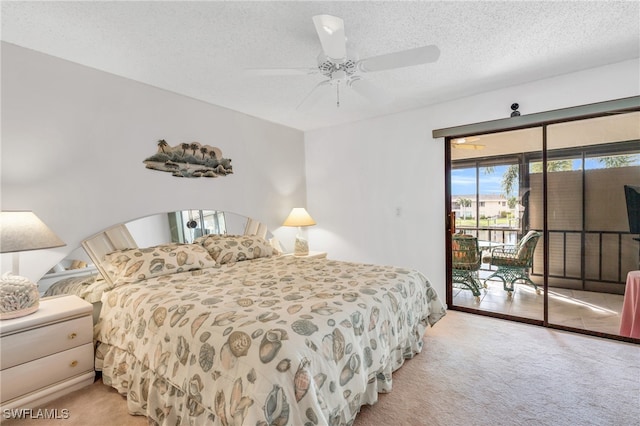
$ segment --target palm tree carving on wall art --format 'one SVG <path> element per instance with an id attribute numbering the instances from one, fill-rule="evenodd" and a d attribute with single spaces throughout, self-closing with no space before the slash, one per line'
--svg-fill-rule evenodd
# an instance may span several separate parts
<path id="1" fill-rule="evenodd" d="M 224 158 L 220 149 L 209 145 L 204 145 L 198 142 L 181 143 L 171 147 L 166 140 L 160 139 L 157 143 L 157 152 L 143 161 L 148 169 L 170 172 L 173 176 L 194 178 L 199 177 L 212 177 L 225 176 L 233 173 L 231 159 Z"/>

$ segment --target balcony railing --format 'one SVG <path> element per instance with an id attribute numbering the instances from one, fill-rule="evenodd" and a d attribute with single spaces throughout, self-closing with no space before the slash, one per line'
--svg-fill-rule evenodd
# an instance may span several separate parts
<path id="1" fill-rule="evenodd" d="M 584 288 L 586 282 L 624 285 L 626 277 L 628 271 L 636 269 L 640 255 L 640 243 L 628 232 L 605 231 L 553 230 L 548 232 L 549 244 L 549 278 L 551 286 L 564 287 L 567 282 L 581 282 Z M 458 230 L 477 237 L 479 241 L 485 241 L 486 245 L 499 244 L 516 245 L 521 235 L 519 229 L 504 227 L 479 227 L 459 226 Z M 541 279 L 543 268 L 543 244 L 539 243 L 537 247 L 531 274 Z M 487 264 L 482 268 L 488 268 Z M 575 288 L 574 284 L 569 288 Z"/>

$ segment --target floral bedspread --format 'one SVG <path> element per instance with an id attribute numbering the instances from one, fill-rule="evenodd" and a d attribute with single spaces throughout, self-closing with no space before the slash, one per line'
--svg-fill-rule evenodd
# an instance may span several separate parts
<path id="1" fill-rule="evenodd" d="M 390 392 L 393 371 L 422 349 L 422 337 L 427 325 L 436 323 L 445 313 L 444 307 L 428 280 L 419 272 L 395 267 L 280 256 L 251 260 L 195 271 L 163 276 L 119 287 L 104 293 L 101 317 L 95 329 L 97 342 L 96 368 L 103 371 L 103 380 L 127 396 L 129 412 L 148 416 L 152 424 L 268 425 L 350 425 L 363 404 L 374 404 L 379 392 Z"/>

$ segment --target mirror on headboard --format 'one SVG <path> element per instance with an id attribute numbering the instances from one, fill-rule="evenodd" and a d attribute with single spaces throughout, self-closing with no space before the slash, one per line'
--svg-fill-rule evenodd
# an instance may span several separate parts
<path id="1" fill-rule="evenodd" d="M 269 241 L 274 236 L 267 230 L 265 225 L 248 217 L 230 212 L 215 210 L 183 210 L 150 215 L 129 221 L 124 224 L 138 247 L 147 247 L 170 242 L 190 243 L 200 236 L 210 234 L 219 234 L 240 235 L 248 233 L 262 236 Z M 98 270 L 82 247 L 78 247 L 42 277 L 38 284 L 40 292 L 44 292 L 54 283 L 65 278 L 95 274 Z"/>

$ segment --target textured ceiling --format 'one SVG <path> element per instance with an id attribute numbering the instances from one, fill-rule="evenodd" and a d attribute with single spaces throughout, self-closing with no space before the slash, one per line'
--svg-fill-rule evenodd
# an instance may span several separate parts
<path id="1" fill-rule="evenodd" d="M 162 1 L 140 2 L 121 1 L 101 2 L 24 2 L 2 1 L 2 40 L 8 42 L 301 130 L 308 130 L 392 113 L 565 73 L 640 57 L 640 2 L 582 1 L 534 2 L 517 1 L 489 2 L 427 1 L 357 2 L 229 2 L 168 2 Z M 296 106 L 323 78 L 318 75 L 277 76 L 250 76 L 242 71 L 248 68 L 265 67 L 315 67 L 321 47 L 311 19 L 316 14 L 330 14 L 344 18 L 348 48 L 362 58 L 433 44 L 441 49 L 438 62 L 413 67 L 366 74 L 367 80 L 393 96 L 395 100 L 384 104 L 374 103 L 345 88 L 340 92 L 341 106 L 336 108 L 336 90 L 325 86 L 326 96 L 313 109 L 297 110 Z"/>

